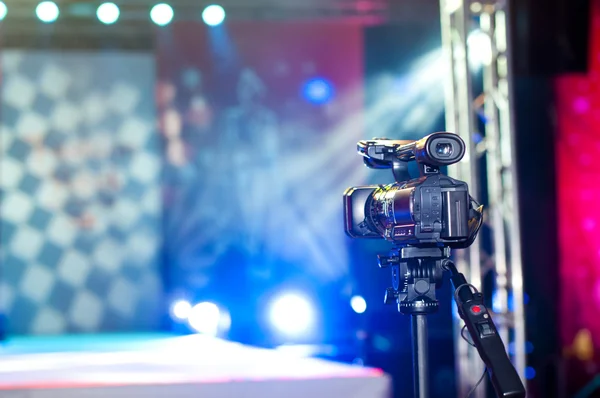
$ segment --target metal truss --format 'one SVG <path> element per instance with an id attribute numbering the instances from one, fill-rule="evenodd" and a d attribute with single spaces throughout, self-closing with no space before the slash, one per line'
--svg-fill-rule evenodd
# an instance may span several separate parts
<path id="1" fill-rule="evenodd" d="M 482 289 L 482 280 L 489 271 L 494 273 L 494 319 L 505 345 L 512 347 L 509 354 L 519 374 L 524 379 L 526 358 L 525 345 L 525 328 L 520 234 L 514 121 L 512 68 L 508 19 L 510 15 L 507 2 L 478 2 L 466 0 L 441 0 L 442 43 L 448 62 L 448 75 L 446 93 L 446 129 L 459 134 L 468 146 L 468 158 L 448 171 L 455 177 L 465 181 L 469 184 L 473 196 L 480 198 L 485 191 L 489 199 L 485 215 L 492 234 L 492 253 L 485 253 L 480 239 L 467 250 L 455 252 L 458 267 L 478 289 Z M 461 320 L 455 316 L 456 358 L 459 396 L 465 396 L 481 375 L 484 366 L 475 349 L 460 338 Z M 480 51 L 478 55 L 482 60 L 483 93 L 474 93 L 473 77 L 478 75 L 469 59 L 474 51 Z M 479 29 L 478 35 L 487 39 L 488 48 L 469 48 L 468 36 L 473 29 Z M 487 170 L 482 170 L 478 156 L 486 156 Z M 483 125 L 483 141 L 476 140 L 480 124 Z M 475 393 L 475 397 L 485 397 L 485 389 L 480 387 Z M 484 266 L 482 259 L 487 259 L 491 266 Z M 484 171 L 486 184 L 480 184 Z"/>

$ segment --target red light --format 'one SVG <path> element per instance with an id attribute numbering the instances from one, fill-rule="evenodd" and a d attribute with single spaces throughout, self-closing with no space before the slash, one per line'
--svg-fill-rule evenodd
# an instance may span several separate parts
<path id="1" fill-rule="evenodd" d="M 471 310 L 473 313 L 477 314 L 481 312 L 481 307 L 477 305 L 476 305 L 472 307 Z"/>

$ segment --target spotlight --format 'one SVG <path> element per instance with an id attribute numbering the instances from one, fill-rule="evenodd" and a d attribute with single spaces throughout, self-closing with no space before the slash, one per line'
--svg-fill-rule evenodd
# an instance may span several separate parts
<path id="1" fill-rule="evenodd" d="M 533 352 L 534 348 L 534 346 L 532 342 L 527 341 L 526 343 L 525 350 L 526 354 L 531 354 Z"/>
<path id="2" fill-rule="evenodd" d="M 492 47 L 490 37 L 485 33 L 480 30 L 472 31 L 467 38 L 468 57 L 471 64 L 476 67 L 480 67 L 482 65 L 489 65 L 492 60 Z"/>
<path id="3" fill-rule="evenodd" d="M 4 2 L 0 1 L 0 21 L 1 21 L 6 17 L 8 9 Z"/>
<path id="4" fill-rule="evenodd" d="M 536 372 L 534 368 L 529 366 L 530 367 L 526 367 L 525 372 L 525 378 L 528 380 L 535 378 L 536 374 Z"/>
<path id="5" fill-rule="evenodd" d="M 191 311 L 192 307 L 190 303 L 184 300 L 180 300 L 180 301 L 175 302 L 172 306 L 171 310 L 174 317 L 178 319 L 183 320 L 187 319 Z"/>
<path id="6" fill-rule="evenodd" d="M 215 26 L 219 25 L 224 21 L 225 17 L 225 11 L 222 6 L 218 5 L 209 5 L 203 10 L 202 14 L 202 18 L 205 23 L 210 26 Z"/>
<path id="7" fill-rule="evenodd" d="M 152 21 L 156 24 L 160 26 L 164 26 L 170 23 L 174 17 L 174 13 L 173 8 L 169 5 L 165 3 L 160 3 L 153 6 L 150 12 L 150 16 Z"/>
<path id="8" fill-rule="evenodd" d="M 334 95 L 334 91 L 333 86 L 329 81 L 323 78 L 315 78 L 308 81 L 304 84 L 303 91 L 303 95 L 306 100 L 311 103 L 320 105 L 328 103 L 332 99 Z"/>
<path id="9" fill-rule="evenodd" d="M 39 19 L 43 22 L 47 23 L 51 23 L 55 21 L 58 17 L 60 13 L 58 6 L 54 2 L 50 1 L 44 1 L 39 3 L 36 9 L 36 14 Z"/>
<path id="10" fill-rule="evenodd" d="M 99 20 L 103 23 L 108 25 L 115 23 L 118 19 L 120 15 L 120 11 L 117 5 L 113 3 L 108 2 L 102 4 L 98 7 L 96 15 Z"/>
<path id="11" fill-rule="evenodd" d="M 191 327 L 198 332 L 212 336 L 216 336 L 218 333 L 223 320 L 221 312 L 218 306 L 211 302 L 201 302 L 192 307 L 188 317 L 188 322 Z"/>
<path id="12" fill-rule="evenodd" d="M 300 295 L 292 293 L 287 293 L 275 299 L 272 303 L 269 312 L 269 317 L 270 321 L 276 329 L 285 334 L 291 336 L 299 336 L 309 332 L 314 325 L 315 317 L 313 307 L 308 299 Z"/>
<path id="13" fill-rule="evenodd" d="M 367 305 L 365 299 L 361 296 L 353 296 L 351 299 L 350 304 L 352 308 L 356 313 L 361 314 L 365 312 L 367 308 Z"/>

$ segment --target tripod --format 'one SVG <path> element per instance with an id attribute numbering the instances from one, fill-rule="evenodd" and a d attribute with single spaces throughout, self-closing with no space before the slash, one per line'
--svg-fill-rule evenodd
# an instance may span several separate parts
<path id="1" fill-rule="evenodd" d="M 387 289 L 385 297 L 386 305 L 397 301 L 399 313 L 411 315 L 411 325 L 415 397 L 422 398 L 429 398 L 428 351 L 428 344 L 427 315 L 436 312 L 440 306 L 435 295 L 435 290 L 441 286 L 443 279 L 442 261 L 449 257 L 449 249 L 408 247 L 391 250 L 388 256 L 378 255 L 378 263 L 381 268 L 391 267 L 393 287 Z"/>
<path id="2" fill-rule="evenodd" d="M 454 296 L 461 318 L 463 319 L 480 356 L 486 365 L 497 397 L 525 398 L 525 389 L 517 373 L 509 359 L 491 317 L 483 303 L 483 298 L 480 293 L 472 291 L 472 285 L 468 284 L 463 274 L 458 272 L 454 264 L 450 259 L 450 247 L 422 247 L 406 246 L 392 249 L 387 256 L 378 255 L 378 263 L 381 268 L 391 268 L 393 287 L 386 289 L 385 304 L 397 303 L 399 313 L 411 315 L 414 387 L 415 398 L 429 398 L 429 383 L 427 315 L 435 312 L 440 308 L 434 291 L 442 286 L 444 271 L 449 271 L 455 292 Z"/>

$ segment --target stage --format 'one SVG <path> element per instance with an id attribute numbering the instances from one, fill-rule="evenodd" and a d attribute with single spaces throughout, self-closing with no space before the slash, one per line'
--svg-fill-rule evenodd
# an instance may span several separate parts
<path id="1" fill-rule="evenodd" d="M 161 335 L 94 335 L 84 336 L 14 338 L 2 344 L 0 367 L 0 398 L 15 398 L 128 397 L 204 397 L 267 398 L 271 397 L 302 398 L 332 397 L 387 398 L 391 396 L 391 380 L 380 370 L 336 363 L 314 358 L 305 358 L 285 351 L 256 348 L 200 335 L 181 336 Z"/>

